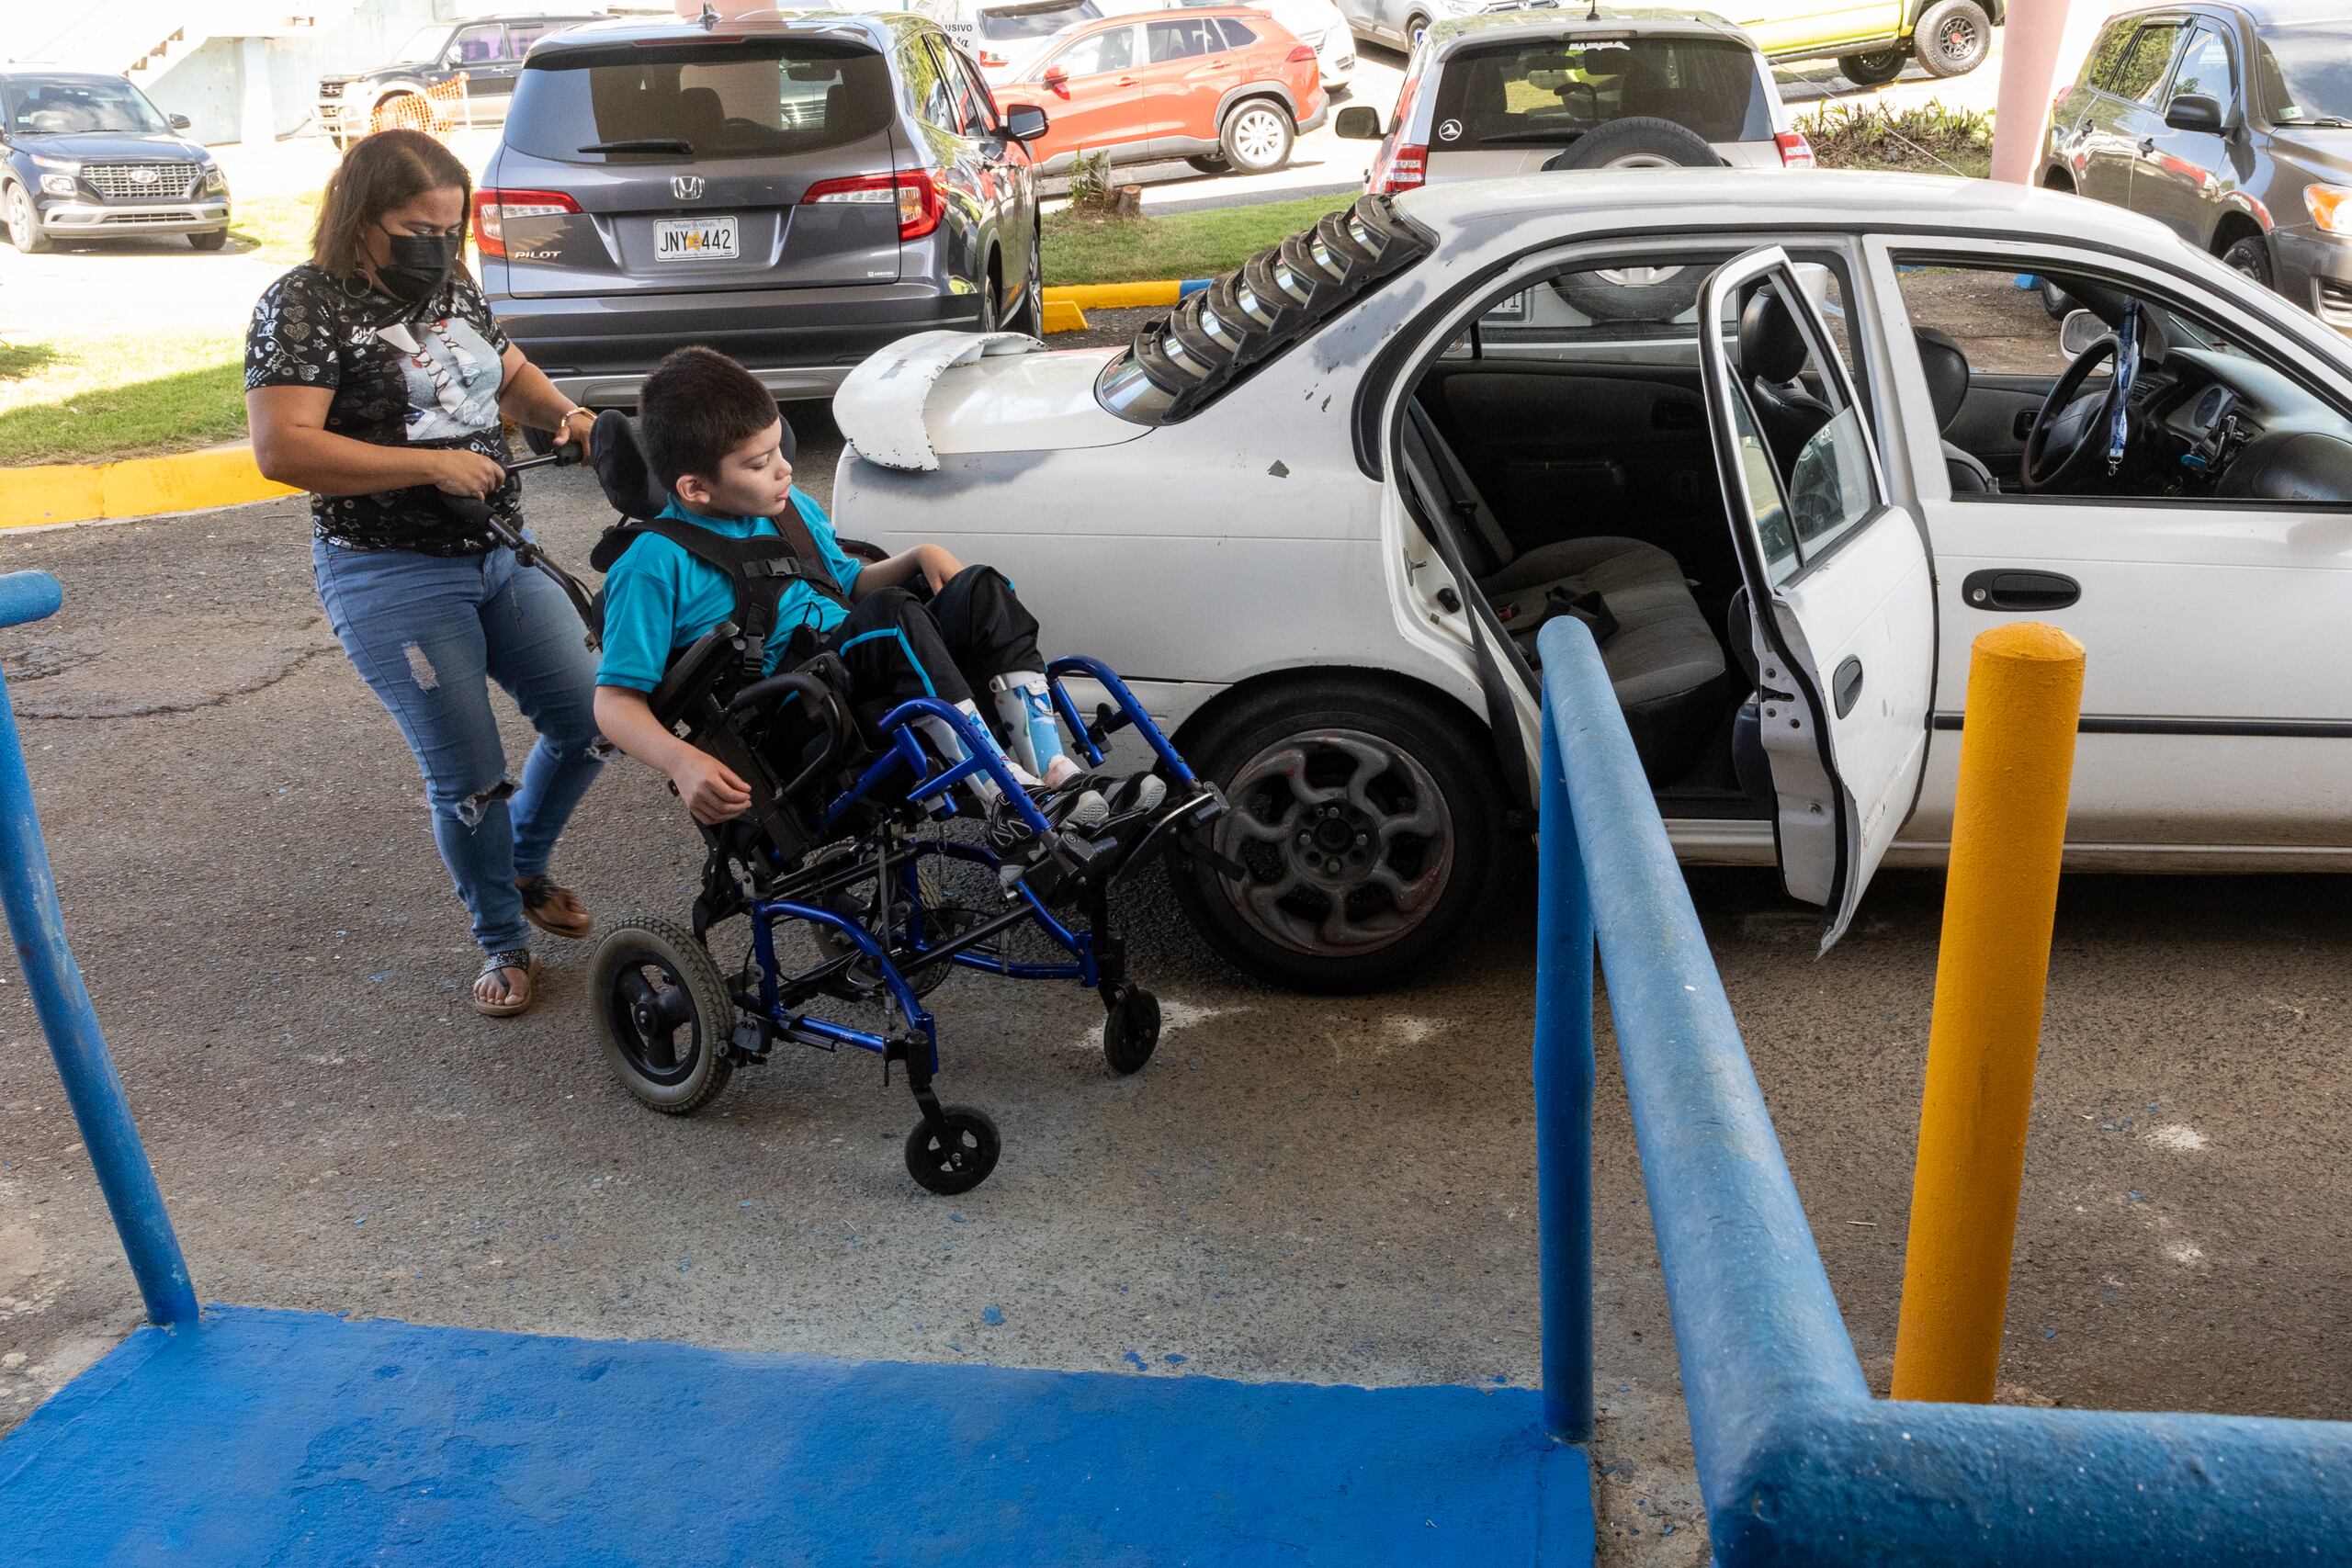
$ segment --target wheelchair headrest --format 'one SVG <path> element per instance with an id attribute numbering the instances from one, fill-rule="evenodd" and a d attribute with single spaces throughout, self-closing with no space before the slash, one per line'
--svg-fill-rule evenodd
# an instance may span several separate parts
<path id="1" fill-rule="evenodd" d="M 606 410 L 596 416 L 592 434 L 593 467 L 608 502 L 626 517 L 642 520 L 655 517 L 669 504 L 669 491 L 654 478 L 632 419 L 618 410 Z"/>
<path id="2" fill-rule="evenodd" d="M 666 508 L 672 498 L 669 489 L 653 471 L 635 422 L 619 410 L 606 410 L 596 417 L 593 433 L 594 468 L 608 502 L 625 517 L 642 520 L 654 517 Z M 779 407 L 777 412 L 781 429 L 781 455 L 788 464 L 797 457 L 797 434 Z"/>

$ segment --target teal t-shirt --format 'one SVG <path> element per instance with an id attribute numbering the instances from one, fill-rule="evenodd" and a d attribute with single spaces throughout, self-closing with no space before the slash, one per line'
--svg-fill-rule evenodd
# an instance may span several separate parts
<path id="1" fill-rule="evenodd" d="M 650 692 L 658 685 L 673 652 L 690 645 L 735 615 L 734 591 L 727 575 L 665 538 L 646 534 L 634 541 L 604 580 L 605 621 L 597 684 Z M 767 644 L 763 673 L 773 673 L 794 629 L 804 625 L 821 636 L 846 618 L 842 606 L 797 579 L 787 583 L 779 601 L 776 629 Z M 864 563 L 842 552 L 828 517 L 816 502 L 796 488 L 789 494 L 842 592 L 850 594 Z M 778 534 L 772 519 L 712 516 L 692 513 L 673 499 L 662 517 L 699 525 L 731 539 Z"/>

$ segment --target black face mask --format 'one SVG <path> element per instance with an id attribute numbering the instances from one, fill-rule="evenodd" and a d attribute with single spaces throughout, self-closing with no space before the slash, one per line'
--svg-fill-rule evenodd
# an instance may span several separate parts
<path id="1" fill-rule="evenodd" d="M 389 234 L 388 261 L 377 269 L 377 279 L 384 293 L 409 305 L 422 305 L 434 299 L 448 277 L 454 265 L 459 243 L 458 235 L 437 236 Z"/>

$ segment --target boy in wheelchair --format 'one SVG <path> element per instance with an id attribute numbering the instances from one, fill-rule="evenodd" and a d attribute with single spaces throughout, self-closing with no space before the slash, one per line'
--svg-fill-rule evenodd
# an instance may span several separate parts
<path id="1" fill-rule="evenodd" d="M 648 702 L 675 654 L 730 620 L 759 639 L 759 675 L 773 675 L 788 655 L 835 654 L 847 673 L 850 707 L 868 739 L 877 738 L 881 716 L 911 697 L 935 696 L 967 716 L 963 732 L 938 716 L 912 721 L 948 765 L 965 760 L 967 735 L 1000 746 L 975 697 L 987 689 L 1009 772 L 1057 829 L 1078 834 L 1158 806 L 1166 785 L 1149 773 L 1117 782 L 1088 775 L 1063 750 L 1037 644 L 1038 625 L 1002 575 L 985 566 L 966 567 L 935 543 L 869 562 L 844 552 L 821 508 L 792 486 L 793 437 L 771 394 L 734 360 L 704 347 L 684 347 L 666 355 L 643 386 L 638 425 L 648 468 L 670 499 L 659 516 L 641 524 L 606 570 L 595 716 L 605 735 L 624 751 L 668 775 L 696 821 L 713 827 L 743 815 L 752 804 L 750 784 L 722 761 L 680 738 L 656 717 Z M 1009 876 L 1042 846 L 1031 814 L 1009 800 L 989 769 L 980 769 L 964 785 L 987 815 L 989 847 L 1010 863 Z"/>

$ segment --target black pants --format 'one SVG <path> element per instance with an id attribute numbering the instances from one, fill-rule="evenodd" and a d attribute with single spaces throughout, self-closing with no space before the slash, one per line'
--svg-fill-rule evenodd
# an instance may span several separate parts
<path id="1" fill-rule="evenodd" d="M 987 566 L 967 567 L 932 595 L 918 578 L 913 588 L 878 588 L 854 604 L 846 619 L 820 640 L 823 647 L 840 655 L 851 676 L 851 705 L 861 724 L 871 732 L 891 707 L 912 697 L 931 694 L 951 704 L 967 701 L 993 677 L 1015 671 L 1042 671 L 1044 665 L 1037 645 L 1038 625 L 1002 574 Z M 988 705 L 976 703 L 989 722 Z"/>

